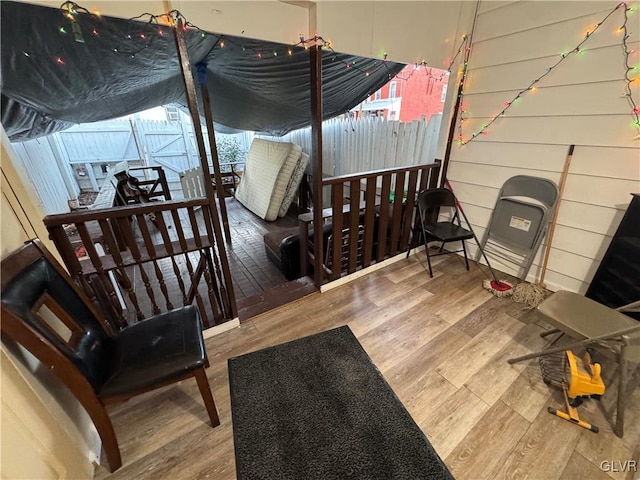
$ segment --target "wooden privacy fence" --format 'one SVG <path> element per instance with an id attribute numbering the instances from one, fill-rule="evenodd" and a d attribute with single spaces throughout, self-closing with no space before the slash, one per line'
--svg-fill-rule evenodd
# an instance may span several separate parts
<path id="1" fill-rule="evenodd" d="M 197 302 L 205 328 L 225 322 L 235 317 L 235 302 L 228 263 L 221 255 L 217 247 L 213 225 L 215 214 L 206 198 L 185 201 L 154 202 L 100 210 L 45 216 L 44 223 L 71 276 L 82 288 L 115 329 L 120 329 L 134 322 L 176 307 Z"/>
<path id="2" fill-rule="evenodd" d="M 363 117 L 358 119 L 339 117 L 323 121 L 323 173 L 331 175 L 345 175 L 359 172 L 432 163 L 435 159 L 438 136 L 442 115 L 433 115 L 428 122 L 422 119 L 407 123 L 375 117 Z M 305 152 L 311 152 L 311 132 L 309 128 L 304 128 L 275 139 L 277 141 L 289 141 L 299 144 Z"/>
<path id="3" fill-rule="evenodd" d="M 422 189 L 437 187 L 441 163 L 437 163 L 394 169 L 387 169 L 323 179 L 323 186 L 330 187 L 331 207 L 323 210 L 324 225 L 331 224 L 330 233 L 323 235 L 323 278 L 331 281 L 406 251 L 411 239 L 412 231 L 416 231 L 416 196 Z M 313 237 L 309 235 L 313 218 L 312 214 L 299 215 L 300 239 L 309 239 L 301 242 L 301 256 L 302 274 L 308 274 L 308 265 L 315 265 L 315 249 Z"/>

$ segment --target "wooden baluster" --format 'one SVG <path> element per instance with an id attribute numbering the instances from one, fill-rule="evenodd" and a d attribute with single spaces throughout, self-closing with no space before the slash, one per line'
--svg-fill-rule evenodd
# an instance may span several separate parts
<path id="1" fill-rule="evenodd" d="M 76 256 L 75 251 L 62 225 L 58 225 L 54 226 L 47 226 L 50 238 L 56 247 L 60 255 L 70 274 L 74 275 L 82 273 L 82 268 Z"/>
<path id="2" fill-rule="evenodd" d="M 343 195 L 343 183 L 340 182 L 332 185 L 332 207 L 333 211 L 332 220 L 332 241 L 331 248 L 333 260 L 331 266 L 331 276 L 330 280 L 334 280 L 340 277 L 341 271 L 341 260 L 342 242 L 343 206 L 344 200 Z M 303 240 L 301 237 L 301 243 Z"/>
<path id="3" fill-rule="evenodd" d="M 222 271 L 220 267 L 220 262 L 215 247 L 215 238 L 212 226 L 211 211 L 208 205 L 203 205 L 201 210 L 203 215 L 204 222 L 207 232 L 208 241 L 211 246 L 211 255 L 212 255 L 215 267 L 215 272 L 218 279 L 220 292 L 222 299 L 224 318 L 232 318 L 235 316 L 232 305 L 235 300 L 231 298 L 230 292 L 226 287 L 226 278 L 230 283 L 232 280 L 230 274 L 227 277 L 226 270 Z"/>
<path id="4" fill-rule="evenodd" d="M 155 296 L 147 273 L 144 268 L 143 261 L 140 251 L 136 242 L 135 236 L 131 224 L 135 219 L 132 217 L 121 217 L 117 219 L 120 230 L 131 254 L 137 265 L 148 296 L 152 304 L 152 310 L 153 314 L 160 314 L 160 309 L 156 302 Z M 138 320 L 142 320 L 143 318 L 138 317 Z"/>
<path id="5" fill-rule="evenodd" d="M 62 225 L 55 226 L 47 226 L 51 239 L 61 256 L 63 261 L 67 268 L 70 275 L 78 285 L 80 285 L 95 308 L 99 311 L 101 310 L 97 297 L 93 289 L 84 277 L 82 267 L 76 256 L 75 251 Z M 107 321 L 103 317 L 103 321 Z"/>
<path id="6" fill-rule="evenodd" d="M 403 249 L 408 246 L 409 238 L 412 228 L 412 223 L 414 211 L 416 192 L 418 177 L 418 170 L 411 170 L 409 175 L 406 204 L 404 210 L 404 216 L 402 226 L 400 246 Z"/>
<path id="7" fill-rule="evenodd" d="M 360 204 L 360 179 L 350 181 L 350 201 L 349 224 L 349 244 L 347 268 L 347 273 L 354 273 L 357 267 L 359 226 L 360 222 L 359 218 L 360 214 L 359 208 Z M 336 252 L 334 252 L 334 259 L 336 258 Z M 340 237 L 343 235 L 339 232 Z M 336 262 L 334 261 L 334 266 Z"/>
<path id="8" fill-rule="evenodd" d="M 310 257 L 308 237 L 309 235 L 309 223 L 299 218 L 298 223 L 298 227 L 300 243 L 300 260 L 301 276 L 305 278 L 308 274 L 308 266 Z"/>
<path id="9" fill-rule="evenodd" d="M 390 202 L 389 198 L 391 182 L 391 174 L 384 174 L 382 178 L 380 212 L 378 232 L 377 262 L 381 261 L 385 258 L 388 240 L 388 226 Z"/>
<path id="10" fill-rule="evenodd" d="M 79 274 L 81 275 L 71 275 L 75 282 L 82 287 L 84 291 L 90 299 L 95 308 L 99 312 L 103 312 L 92 285 L 88 280 L 88 279 L 85 275 Z M 103 323 L 103 326 L 109 331 L 113 331 L 114 327 L 105 315 L 101 315 L 99 320 Z"/>
<path id="11" fill-rule="evenodd" d="M 199 292 L 198 293 L 197 284 L 194 289 L 194 281 L 196 278 L 194 269 L 190 258 L 188 246 L 182 226 L 181 220 L 179 217 L 179 212 L 176 210 L 171 210 L 174 230 L 178 237 L 179 244 L 186 263 L 187 270 L 189 274 L 191 282 L 188 298 L 188 302 L 190 305 L 193 301 L 194 297 L 202 315 L 206 315 L 204 307 L 204 303 Z"/>
<path id="12" fill-rule="evenodd" d="M 171 239 L 168 232 L 168 228 L 165 222 L 163 214 L 160 213 L 156 215 L 155 219 L 157 228 L 159 229 L 162 237 L 165 248 L 171 259 L 173 270 L 177 280 L 179 288 L 183 297 L 182 301 L 184 306 L 188 305 L 189 303 L 185 286 L 180 269 L 175 258 L 176 256 Z"/>
<path id="13" fill-rule="evenodd" d="M 389 255 L 392 256 L 397 253 L 399 240 L 403 206 L 405 171 L 396 173 L 395 181 L 394 198 L 392 212 L 392 219 L 389 251 Z"/>
<path id="14" fill-rule="evenodd" d="M 133 288 L 132 282 L 127 273 L 127 270 L 124 264 L 122 256 L 119 249 L 117 241 L 113 234 L 111 227 L 111 223 L 106 220 L 108 219 L 100 219 L 98 222 L 100 226 L 104 240 L 107 246 L 110 255 L 113 259 L 118 269 L 119 278 L 118 279 L 118 283 L 123 286 L 127 293 L 136 313 L 137 318 L 144 318 L 139 306 L 136 294 Z"/>
<path id="15" fill-rule="evenodd" d="M 212 279 L 211 273 L 213 270 L 213 262 L 208 253 L 209 247 L 203 248 L 202 239 L 200 236 L 200 230 L 193 207 L 189 207 L 187 211 L 191 225 L 191 229 L 196 245 L 200 251 L 200 261 L 197 266 L 202 265 L 204 278 L 207 285 L 207 293 L 213 314 L 214 324 L 222 323 L 222 301 L 218 287 L 215 281 L 215 274 Z"/>
<path id="16" fill-rule="evenodd" d="M 113 285 L 107 273 L 104 269 L 101 258 L 96 249 L 94 244 L 98 240 L 92 238 L 85 222 L 77 222 L 76 227 L 85 249 L 95 269 L 100 281 L 101 287 L 106 292 L 109 303 L 108 305 L 101 305 L 101 310 L 107 318 L 114 322 L 113 326 L 117 330 L 124 328 L 126 325 L 126 320 L 124 316 L 124 311 L 121 306 Z M 97 295 L 95 287 L 93 292 Z"/>
<path id="17" fill-rule="evenodd" d="M 207 262 L 205 258 L 202 254 L 202 241 L 197 223 L 194 225 L 189 215 L 189 221 L 191 224 L 191 232 L 193 241 L 198 248 L 200 255 L 195 271 L 191 278 L 191 286 L 189 289 L 189 298 L 199 295 L 200 279 L 202 279 L 207 268 Z M 202 324 L 205 328 L 211 325 L 207 311 L 204 306 L 204 300 L 202 300 L 202 296 L 200 296 L 200 302 L 197 307 L 201 308 L 200 316 Z M 210 292 L 209 295 L 209 302 L 213 308 L 214 305 Z M 173 218 L 179 218 L 181 217 L 177 211 L 176 211 Z M 182 222 L 181 220 L 179 232 L 183 232 L 182 227 Z M 207 282 L 207 290 L 211 287 Z M 181 236 L 184 237 L 184 232 Z M 214 325 L 215 323 L 215 316 L 214 318 Z"/>
<path id="18" fill-rule="evenodd" d="M 437 188 L 438 178 L 440 171 L 440 164 L 436 164 L 438 165 L 430 168 L 430 173 L 429 177 L 428 188 Z"/>
<path id="19" fill-rule="evenodd" d="M 429 177 L 430 174 L 432 170 L 428 166 L 426 167 L 421 168 L 420 185 L 418 192 L 420 192 L 427 188 Z"/>
<path id="20" fill-rule="evenodd" d="M 174 307 L 170 299 L 168 289 L 166 285 L 162 271 L 158 263 L 156 250 L 146 222 L 146 215 L 142 214 L 137 214 L 136 217 L 145 245 L 149 257 L 153 264 L 155 273 L 157 279 L 162 293 L 164 297 L 167 310 L 172 310 Z M 155 213 L 156 217 L 162 213 L 160 212 Z"/>
<path id="21" fill-rule="evenodd" d="M 204 271 L 205 279 L 210 288 L 209 293 L 215 324 L 219 324 L 224 320 L 223 315 L 223 304 L 219 289 L 214 272 L 214 266 L 211 254 L 212 247 L 201 249 L 201 258 L 204 258 L 206 262 Z M 212 298 L 211 300 L 211 292 L 213 292 L 216 304 Z"/>
<path id="22" fill-rule="evenodd" d="M 377 177 L 369 177 L 367 179 L 365 197 L 365 214 L 363 247 L 363 268 L 368 267 L 371 263 L 373 251 L 373 243 L 375 224 L 375 208 Z"/>

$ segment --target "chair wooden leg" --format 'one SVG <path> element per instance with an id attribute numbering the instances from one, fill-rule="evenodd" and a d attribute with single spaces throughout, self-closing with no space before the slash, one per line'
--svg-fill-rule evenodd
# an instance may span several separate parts
<path id="1" fill-rule="evenodd" d="M 220 421 L 214 400 L 206 374 L 204 367 L 195 371 L 195 377 L 202 397 L 210 419 L 212 428 L 220 425 Z"/>
<path id="2" fill-rule="evenodd" d="M 82 402 L 85 408 L 95 426 L 98 433 L 102 441 L 102 446 L 105 451 L 111 474 L 121 467 L 122 463 L 121 457 L 114 429 L 110 419 L 103 404 L 97 400 L 89 402 Z"/>

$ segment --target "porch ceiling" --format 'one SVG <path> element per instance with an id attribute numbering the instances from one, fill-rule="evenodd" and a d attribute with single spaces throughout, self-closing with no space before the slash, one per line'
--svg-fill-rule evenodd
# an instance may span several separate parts
<path id="1" fill-rule="evenodd" d="M 58 9 L 17 2 L 2 1 L 1 8 L 2 123 L 11 141 L 22 141 L 62 130 L 76 124 L 115 118 L 157 106 L 174 103 L 187 104 L 171 27 L 148 22 L 100 16 L 79 12 L 72 21 Z M 310 99 L 309 54 L 303 47 L 206 32 L 190 27 L 185 33 L 194 76 L 198 78 L 197 64 L 201 64 L 210 85 L 216 127 L 222 131 L 249 130 L 279 135 L 310 124 Z M 323 56 L 323 84 L 324 118 L 330 118 L 345 112 L 362 101 L 402 69 L 403 64 L 344 54 L 325 49 Z"/>

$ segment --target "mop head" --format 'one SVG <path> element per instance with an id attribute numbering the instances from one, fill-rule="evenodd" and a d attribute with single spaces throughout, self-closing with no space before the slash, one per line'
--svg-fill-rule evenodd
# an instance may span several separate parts
<path id="1" fill-rule="evenodd" d="M 515 288 L 513 292 L 513 300 L 520 303 L 524 303 L 527 307 L 531 309 L 536 307 L 552 293 L 541 285 L 537 284 L 532 284 L 525 282 L 520 282 Z"/>
<path id="2" fill-rule="evenodd" d="M 494 296 L 498 297 L 509 296 L 513 294 L 513 287 L 510 283 L 503 280 L 498 281 L 492 280 L 483 280 L 483 288 L 491 292 Z"/>

